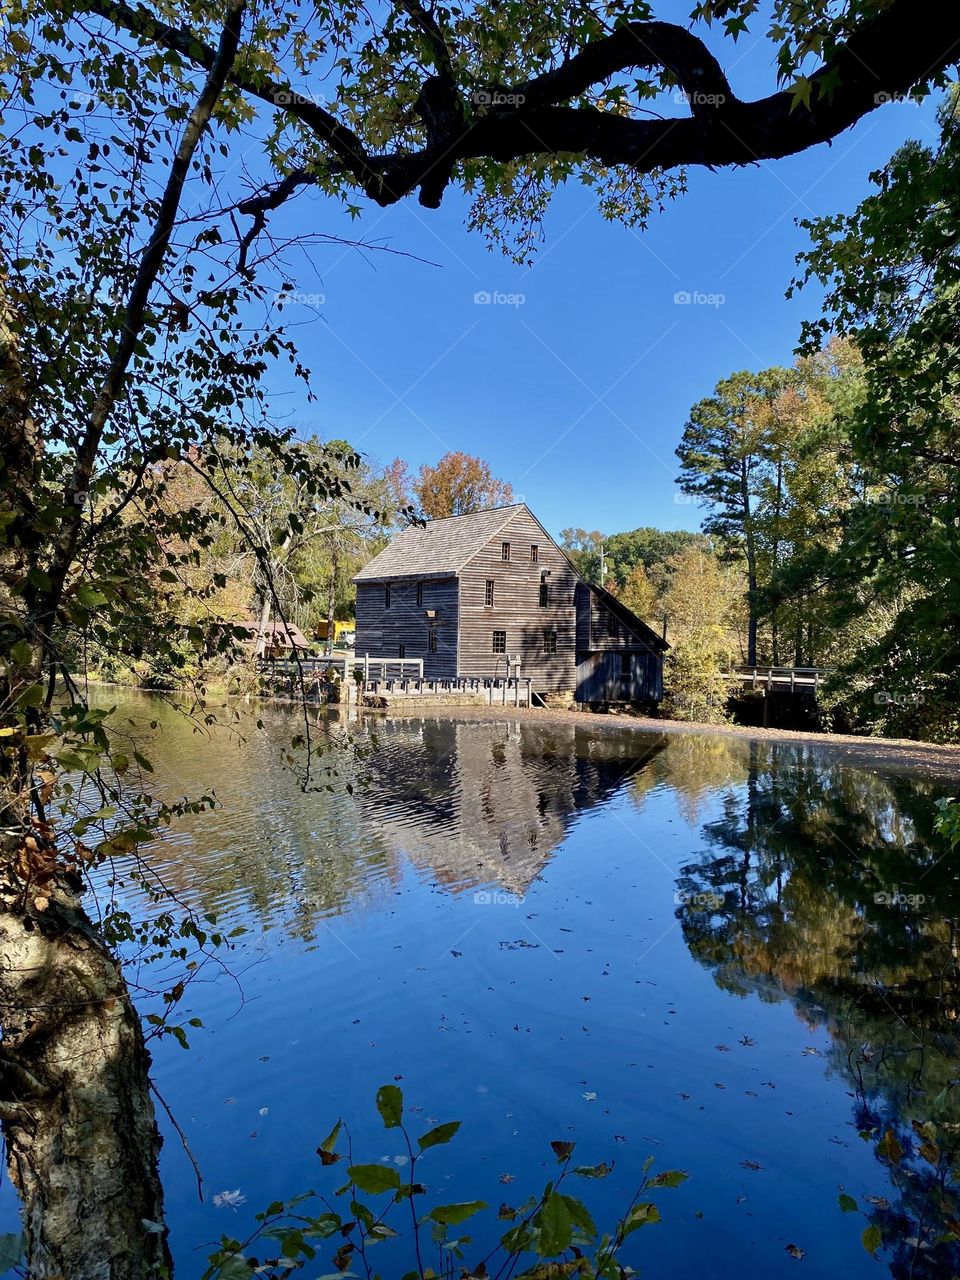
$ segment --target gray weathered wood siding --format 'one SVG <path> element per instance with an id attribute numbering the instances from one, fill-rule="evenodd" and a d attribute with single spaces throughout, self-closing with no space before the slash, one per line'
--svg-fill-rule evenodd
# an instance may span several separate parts
<path id="1" fill-rule="evenodd" d="M 531 677 L 535 691 L 574 691 L 576 675 L 576 572 L 535 519 L 522 508 L 460 572 L 460 637 L 458 674 L 484 676 L 505 673 L 505 658 L 492 652 L 493 631 L 506 631 L 506 655 L 521 657 L 520 678 Z M 544 629 L 557 632 L 557 653 L 544 654 Z M 541 574 L 546 571 L 549 595 L 547 608 L 539 605 Z M 488 580 L 495 582 L 493 607 L 485 605 L 485 585 Z M 502 542 L 511 544 L 511 561 L 502 560 Z M 538 562 L 530 562 L 531 545 L 538 546 Z"/>
<path id="2" fill-rule="evenodd" d="M 400 646 L 404 646 L 406 658 L 423 658 L 425 679 L 451 679 L 457 675 L 458 589 L 456 577 L 439 580 L 422 579 L 422 603 L 417 605 L 417 581 L 410 579 L 390 582 L 391 603 L 388 609 L 385 605 L 385 583 L 361 582 L 357 584 L 356 627 L 355 653 L 360 657 L 365 653 L 378 658 L 399 656 Z M 437 610 L 437 652 L 430 653 L 427 636 L 432 625 L 425 616 L 426 610 Z"/>
<path id="3" fill-rule="evenodd" d="M 651 647 L 646 639 L 629 628 L 623 620 L 613 616 L 614 628 L 609 627 L 610 612 L 602 601 L 584 582 L 578 586 L 577 637 L 577 651 L 582 654 L 589 651 L 633 649 L 646 651 Z"/>
<path id="4" fill-rule="evenodd" d="M 662 697 L 662 655 L 649 644 L 649 637 L 634 630 L 625 619 L 613 614 L 601 597 L 584 582 L 577 588 L 577 701 L 587 703 L 659 701 Z M 622 669 L 623 654 L 629 657 L 629 672 L 625 676 Z"/>
<path id="5" fill-rule="evenodd" d="M 608 650 L 581 654 L 577 669 L 576 700 L 583 703 L 641 702 L 659 701 L 662 696 L 662 663 L 659 655 L 649 649 L 642 651 L 622 649 L 618 651 Z M 629 664 L 629 673 L 625 676 L 622 671 L 622 662 L 625 654 Z"/>

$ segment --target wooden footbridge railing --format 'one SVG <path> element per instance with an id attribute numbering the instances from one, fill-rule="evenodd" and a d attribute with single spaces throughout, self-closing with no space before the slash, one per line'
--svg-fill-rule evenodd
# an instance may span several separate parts
<path id="1" fill-rule="evenodd" d="M 832 668 L 769 666 L 740 666 L 723 675 L 729 681 L 757 689 L 785 691 L 811 690 L 816 695 L 822 682 L 832 672 Z"/>

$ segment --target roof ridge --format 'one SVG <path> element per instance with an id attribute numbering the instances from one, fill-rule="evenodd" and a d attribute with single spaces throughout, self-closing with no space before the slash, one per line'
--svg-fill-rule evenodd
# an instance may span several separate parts
<path id="1" fill-rule="evenodd" d="M 526 505 L 523 501 L 515 503 L 492 507 L 486 507 L 473 512 L 465 512 L 443 517 L 433 517 L 425 521 L 423 525 L 418 527 L 426 528 L 434 524 L 459 519 L 473 518 L 480 515 L 485 515 L 501 511 L 513 510 Z M 415 527 L 411 525 L 407 527 Z"/>

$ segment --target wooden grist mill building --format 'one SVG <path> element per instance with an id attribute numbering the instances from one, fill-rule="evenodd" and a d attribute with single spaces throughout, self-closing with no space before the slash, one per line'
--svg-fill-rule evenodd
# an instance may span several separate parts
<path id="1" fill-rule="evenodd" d="M 422 659 L 425 680 L 517 677 L 530 679 L 535 693 L 566 696 L 587 703 L 654 702 L 662 696 L 662 656 L 668 645 L 652 630 L 604 589 L 586 583 L 524 503 L 435 521 L 405 529 L 353 579 L 357 586 L 356 654 L 373 658 Z"/>

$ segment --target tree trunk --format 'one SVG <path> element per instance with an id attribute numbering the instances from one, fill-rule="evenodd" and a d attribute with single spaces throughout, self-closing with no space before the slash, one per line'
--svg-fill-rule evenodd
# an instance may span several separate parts
<path id="1" fill-rule="evenodd" d="M 757 585 L 755 572 L 752 567 L 748 567 L 748 640 L 747 663 L 748 667 L 755 667 L 757 662 L 758 621 L 756 607 L 756 591 Z"/>
<path id="2" fill-rule="evenodd" d="M 161 1140 L 156 1126 L 148 1076 L 150 1062 L 139 1021 L 117 963 L 97 936 L 72 890 L 66 884 L 49 891 L 49 905 L 41 912 L 21 906 L 22 888 L 6 877 L 0 912 L 0 1014 L 4 1023 L 0 1060 L 0 1107 L 11 1179 L 23 1199 L 28 1273 L 32 1280 L 143 1280 L 171 1276 L 172 1267 L 163 1220 L 163 1197 L 157 1166 Z"/>
<path id="3" fill-rule="evenodd" d="M 774 532 L 771 562 L 771 575 L 775 580 L 779 570 L 780 546 L 780 529 L 782 514 L 783 490 L 783 464 L 782 459 L 778 457 L 776 467 L 776 496 L 773 526 Z M 779 629 L 778 609 L 775 605 L 771 614 L 771 638 L 772 662 L 774 666 L 780 666 Z"/>
<path id="4" fill-rule="evenodd" d="M 747 461 L 745 456 L 741 463 L 740 478 L 740 489 L 744 538 L 745 555 L 747 566 L 748 592 L 748 642 L 747 665 L 753 667 L 757 661 L 757 638 L 758 634 L 756 552 L 752 518 Z"/>
<path id="5" fill-rule="evenodd" d="M 336 545 L 334 544 L 331 556 L 331 566 L 327 600 L 327 638 L 326 647 L 329 654 L 333 652 L 335 637 L 335 619 L 336 587 L 338 563 L 338 557 Z"/>
<path id="6" fill-rule="evenodd" d="M 259 618 L 255 646 L 255 658 L 262 657 L 266 646 L 267 632 L 270 624 L 272 609 L 272 600 L 267 590 L 264 596 Z"/>

